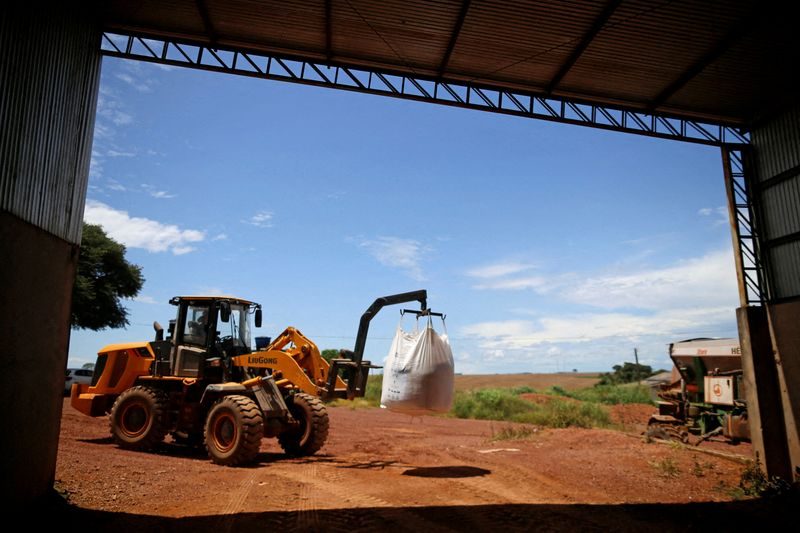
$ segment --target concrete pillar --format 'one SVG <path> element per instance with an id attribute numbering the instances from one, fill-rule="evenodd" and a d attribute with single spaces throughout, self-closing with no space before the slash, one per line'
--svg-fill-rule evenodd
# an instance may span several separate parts
<path id="1" fill-rule="evenodd" d="M 771 335 L 774 347 L 783 417 L 789 457 L 793 472 L 783 479 L 792 479 L 800 477 L 800 473 L 797 469 L 800 465 L 800 434 L 797 429 L 800 421 L 800 300 L 791 302 L 767 305 L 767 310 Z"/>
<path id="2" fill-rule="evenodd" d="M 788 479 L 792 479 L 792 469 L 788 451 L 779 380 L 766 311 L 762 306 L 737 308 L 737 317 L 743 368 L 744 385 L 750 423 L 751 435 L 755 453 L 767 475 Z"/>
<path id="3" fill-rule="evenodd" d="M 50 492 L 54 479 L 68 344 L 71 295 L 78 255 L 100 69 L 99 29 L 88 10 L 95 4 L 75 1 L 53 2 L 0 2 L 0 339 L 0 402 L 4 423 L 0 440 L 0 499 L 7 508 L 34 501 Z"/>

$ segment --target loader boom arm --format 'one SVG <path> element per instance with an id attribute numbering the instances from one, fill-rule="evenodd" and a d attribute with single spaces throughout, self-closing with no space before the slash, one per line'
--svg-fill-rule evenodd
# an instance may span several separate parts
<path id="1" fill-rule="evenodd" d="M 383 307 L 408 302 L 419 301 L 421 305 L 421 310 L 427 310 L 427 290 L 419 290 L 410 292 L 381 297 L 376 299 L 373 303 L 363 314 L 360 320 L 358 332 L 356 338 L 353 361 L 360 365 L 362 361 L 370 322 Z"/>
<path id="2" fill-rule="evenodd" d="M 353 352 L 342 350 L 339 358 L 333 359 L 328 376 L 328 383 L 322 398 L 341 397 L 351 399 L 355 397 L 361 397 L 365 395 L 367 378 L 370 368 L 378 368 L 363 360 L 364 351 L 370 322 L 381 309 L 386 306 L 416 301 L 420 302 L 422 312 L 427 310 L 427 290 L 422 290 L 381 297 L 375 300 L 363 314 L 360 320 L 359 327 Z M 334 380 L 341 370 L 344 374 L 347 385 L 346 390 L 337 389 Z"/>

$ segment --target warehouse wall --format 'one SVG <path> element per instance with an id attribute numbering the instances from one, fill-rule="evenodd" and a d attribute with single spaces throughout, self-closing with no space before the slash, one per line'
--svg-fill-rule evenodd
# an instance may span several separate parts
<path id="1" fill-rule="evenodd" d="M 0 5 L 0 259 L 0 339 L 0 403 L 3 407 L 3 435 L 0 439 L 0 497 L 7 504 L 30 502 L 48 493 L 54 478 L 69 334 L 71 292 L 78 255 L 100 69 L 99 30 L 81 1 L 33 2 L 5 2 Z"/>
<path id="2" fill-rule="evenodd" d="M 754 148 L 755 168 L 753 193 L 758 207 L 758 220 L 762 238 L 760 243 L 768 277 L 768 301 L 766 308 L 779 381 L 792 471 L 800 465 L 800 436 L 797 425 L 800 420 L 800 106 L 795 106 L 756 128 L 751 136 Z"/>

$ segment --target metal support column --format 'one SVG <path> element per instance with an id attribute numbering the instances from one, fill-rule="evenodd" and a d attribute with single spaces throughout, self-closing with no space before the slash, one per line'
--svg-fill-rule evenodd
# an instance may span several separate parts
<path id="1" fill-rule="evenodd" d="M 751 185 L 748 180 L 751 167 L 749 161 L 749 152 L 747 146 L 722 146 L 723 166 L 736 265 L 741 307 L 751 305 L 761 305 L 768 298 L 768 294 L 760 248 L 760 235 L 758 231 L 756 206 L 751 193 Z"/>
<path id="2" fill-rule="evenodd" d="M 780 384 L 765 304 L 769 293 L 767 279 L 761 252 L 761 239 L 758 222 L 759 218 L 758 207 L 752 194 L 752 166 L 750 162 L 751 153 L 749 147 L 722 146 L 723 166 L 741 307 L 737 309 L 737 318 L 742 360 L 746 398 L 752 439 L 756 455 L 766 474 L 792 480 L 792 469 L 787 442 L 780 390 Z"/>

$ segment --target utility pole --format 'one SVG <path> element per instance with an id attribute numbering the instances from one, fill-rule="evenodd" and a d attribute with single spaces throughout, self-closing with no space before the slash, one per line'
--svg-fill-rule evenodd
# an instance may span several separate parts
<path id="1" fill-rule="evenodd" d="M 634 351 L 636 370 L 635 370 L 637 381 L 638 384 L 641 385 L 640 380 L 640 370 L 638 356 L 638 348 L 634 346 Z"/>

